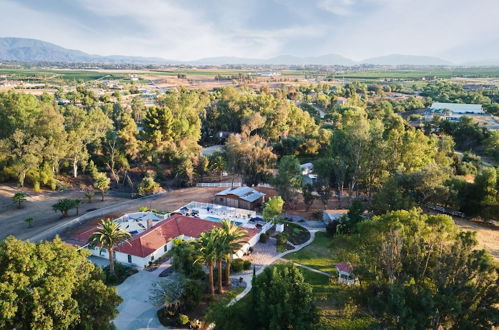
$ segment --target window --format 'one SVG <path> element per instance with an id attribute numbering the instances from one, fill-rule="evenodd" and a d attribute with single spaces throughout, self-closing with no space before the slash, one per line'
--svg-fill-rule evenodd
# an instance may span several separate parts
<path id="1" fill-rule="evenodd" d="M 132 263 L 132 256 L 130 255 L 128 255 L 128 263 Z"/>
<path id="2" fill-rule="evenodd" d="M 164 252 L 167 252 L 168 248 L 167 244 L 165 245 L 164 246 Z"/>
<path id="3" fill-rule="evenodd" d="M 155 260 L 154 259 L 154 256 L 151 256 L 151 261 Z"/>

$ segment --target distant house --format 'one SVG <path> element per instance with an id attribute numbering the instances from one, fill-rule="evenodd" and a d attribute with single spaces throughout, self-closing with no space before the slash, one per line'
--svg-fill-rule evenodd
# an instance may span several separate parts
<path id="1" fill-rule="evenodd" d="M 442 103 L 436 102 L 431 105 L 430 109 L 434 111 L 438 111 L 449 110 L 453 113 L 456 114 L 482 114 L 485 112 L 484 111 L 481 104 L 472 104 L 450 103 Z"/>
<path id="2" fill-rule="evenodd" d="M 303 183 L 306 184 L 315 184 L 317 180 L 317 175 L 313 173 L 313 164 L 309 162 L 310 163 L 305 163 L 301 165 L 300 166 L 301 171 L 303 178 Z"/>
<path id="3" fill-rule="evenodd" d="M 338 272 L 338 282 L 343 284 L 352 285 L 359 281 L 358 280 L 353 273 L 354 267 L 355 266 L 348 262 L 341 262 L 336 265 L 336 268 Z"/>
<path id="4" fill-rule="evenodd" d="M 208 157 L 219 151 L 223 151 L 224 147 L 223 145 L 215 145 L 207 147 L 206 147 L 201 150 L 201 154 L 206 157 Z"/>
<path id="5" fill-rule="evenodd" d="M 442 103 L 434 102 L 430 107 L 427 112 L 425 116 L 426 119 L 432 119 L 434 115 L 453 121 L 457 121 L 461 116 L 472 115 L 481 115 L 485 114 L 481 104 L 472 104 L 450 103 Z"/>
<path id="6" fill-rule="evenodd" d="M 337 97 L 336 104 L 342 106 L 340 105 L 344 105 L 347 101 L 348 99 L 344 97 Z"/>
<path id="7" fill-rule="evenodd" d="M 215 195 L 215 203 L 218 204 L 232 207 L 253 210 L 258 208 L 262 205 L 264 198 L 266 194 L 260 192 L 250 187 L 242 186 L 244 187 L 230 188 L 226 189 L 220 192 Z"/>
<path id="8" fill-rule="evenodd" d="M 302 164 L 301 163 L 300 168 L 302 172 L 302 175 L 306 175 L 312 173 L 313 171 L 313 164 L 310 162 L 306 163 Z"/>
<path id="9" fill-rule="evenodd" d="M 334 221 L 338 221 L 340 217 L 348 212 L 348 209 L 338 209 L 336 210 L 327 210 L 323 211 L 323 219 L 322 217 L 323 222 L 327 225 L 330 222 Z"/>

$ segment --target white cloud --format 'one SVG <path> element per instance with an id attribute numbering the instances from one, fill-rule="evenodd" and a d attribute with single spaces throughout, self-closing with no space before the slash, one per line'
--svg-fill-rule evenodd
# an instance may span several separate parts
<path id="1" fill-rule="evenodd" d="M 125 55 L 156 56 L 173 59 L 188 60 L 212 56 L 267 57 L 298 52 L 303 55 L 317 55 L 329 53 L 337 53 L 358 59 L 391 53 L 401 53 L 421 55 L 438 55 L 449 49 L 472 43 L 478 44 L 492 38 L 499 29 L 499 21 L 495 17 L 499 9 L 499 2 L 495 0 L 477 0 L 470 2 L 451 0 L 320 0 L 311 1 L 291 0 L 214 0 L 210 9 L 205 3 L 197 5 L 195 1 L 149 0 L 62 0 L 56 11 L 47 6 L 35 10 L 28 0 L 1 0 L 0 12 L 4 13 L 0 22 L 0 33 L 4 36 L 30 37 L 52 42 L 62 46 L 102 55 L 116 54 Z"/>

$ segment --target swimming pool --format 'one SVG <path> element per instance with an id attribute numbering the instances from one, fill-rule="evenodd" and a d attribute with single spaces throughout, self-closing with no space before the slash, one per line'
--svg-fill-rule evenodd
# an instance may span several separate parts
<path id="1" fill-rule="evenodd" d="M 208 216 L 204 218 L 206 220 L 218 222 L 222 221 L 221 220 L 220 218 L 211 216 Z M 237 225 L 237 226 L 241 226 L 243 223 L 241 222 L 233 221 L 231 222 Z"/>

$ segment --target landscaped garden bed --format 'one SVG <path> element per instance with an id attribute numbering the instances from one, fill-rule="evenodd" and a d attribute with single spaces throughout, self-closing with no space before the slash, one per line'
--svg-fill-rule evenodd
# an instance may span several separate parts
<path id="1" fill-rule="evenodd" d="M 305 228 L 299 225 L 294 223 L 289 222 L 285 224 L 284 229 L 284 233 L 286 233 L 289 242 L 290 242 L 294 245 L 298 245 L 302 244 L 306 242 L 310 239 L 311 236 L 309 231 Z"/>
<path id="2" fill-rule="evenodd" d="M 136 268 L 123 265 L 119 263 L 115 263 L 114 267 L 115 273 L 110 275 L 109 270 L 109 266 L 107 266 L 103 269 L 105 276 L 105 283 L 108 285 L 116 286 L 124 282 L 128 277 L 133 275 L 137 273 L 138 271 Z"/>

